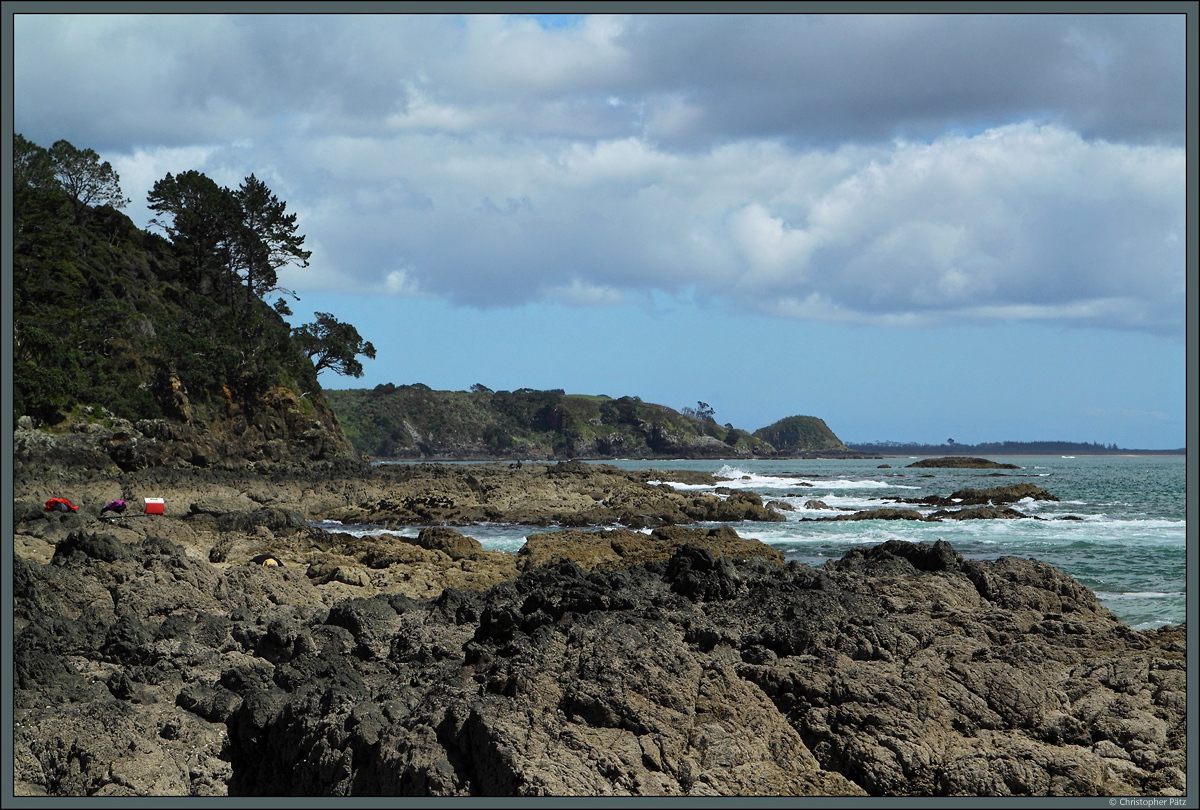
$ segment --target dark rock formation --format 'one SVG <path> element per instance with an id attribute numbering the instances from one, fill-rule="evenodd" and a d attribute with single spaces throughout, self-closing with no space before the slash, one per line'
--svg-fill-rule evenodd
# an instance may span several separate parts
<path id="1" fill-rule="evenodd" d="M 1019 469 L 1018 465 L 1007 463 L 1001 463 L 982 458 L 955 456 L 948 456 L 924 459 L 914 462 L 905 466 L 912 468 L 985 468 L 1008 469 Z"/>
<path id="2" fill-rule="evenodd" d="M 415 543 L 423 548 L 442 551 L 452 559 L 460 559 L 469 557 L 483 550 L 481 544 L 473 538 L 465 536 L 456 530 L 443 527 L 429 527 L 421 530 Z"/>
<path id="3" fill-rule="evenodd" d="M 587 571 L 603 569 L 625 569 L 649 562 L 665 562 L 681 547 L 689 545 L 704 549 L 710 553 L 735 559 L 759 557 L 782 563 L 784 555 L 755 539 L 743 539 L 732 529 L 725 527 L 708 530 L 671 526 L 654 529 L 649 535 L 628 530 L 588 531 L 570 530 L 546 534 L 531 534 L 518 553 L 518 567 L 523 570 L 567 560 Z"/>
<path id="4" fill-rule="evenodd" d="M 900 502 L 936 506 L 958 506 L 995 505 L 1018 502 L 1027 498 L 1037 501 L 1058 501 L 1059 499 L 1051 493 L 1032 484 L 1024 483 L 983 489 L 965 489 L 956 491 L 947 497 L 937 496 L 928 496 L 917 499 L 894 499 Z"/>
<path id="5" fill-rule="evenodd" d="M 13 513 L 13 790 L 19 796 L 513 796 L 560 795 L 1183 796 L 1185 785 L 1185 627 L 1136 633 L 1098 605 L 1092 592 L 1045 563 L 1029 560 L 964 561 L 949 545 L 894 542 L 855 550 L 819 569 L 782 561 L 778 552 L 729 528 L 708 530 L 685 525 L 703 520 L 781 520 L 758 496 L 733 489 L 700 495 L 657 483 L 676 475 L 587 464 L 364 467 L 351 461 L 272 466 L 257 475 L 189 464 L 174 468 L 73 467 L 51 458 L 18 465 Z M 1005 503 L 1038 494 L 1017 487 L 954 493 L 952 509 L 891 508 L 838 517 L 916 519 L 1020 516 Z M 483 550 L 469 534 L 471 518 L 574 527 L 622 524 L 624 529 L 533 533 L 519 555 Z M 330 518 L 420 526 L 415 535 L 330 533 L 310 521 Z M 101 515 L 103 503 L 165 495 L 165 515 Z M 49 496 L 70 496 L 79 512 L 47 514 L 40 505 Z"/>
<path id="6" fill-rule="evenodd" d="M 590 796 L 594 795 L 1181 796 L 1185 793 L 1185 628 L 1134 632 L 1097 603 L 1092 592 L 1047 564 L 1031 560 L 964 561 L 948 544 L 891 543 L 853 551 L 819 569 L 753 555 L 721 556 L 721 543 L 754 542 L 676 527 L 647 536 L 632 532 L 607 533 L 608 547 L 629 543 L 620 561 L 630 563 L 640 536 L 648 558 L 629 567 L 584 568 L 559 554 L 485 590 L 450 586 L 420 598 L 388 589 L 419 568 L 369 555 L 411 554 L 460 571 L 469 562 L 400 538 L 335 538 L 305 531 L 277 535 L 279 567 L 242 562 L 210 563 L 199 550 L 220 534 L 171 517 L 66 534 L 44 562 L 14 557 L 14 770 L 17 795 L 84 796 Z M 375 575 L 397 574 L 384 589 L 313 576 L 304 554 Z"/>

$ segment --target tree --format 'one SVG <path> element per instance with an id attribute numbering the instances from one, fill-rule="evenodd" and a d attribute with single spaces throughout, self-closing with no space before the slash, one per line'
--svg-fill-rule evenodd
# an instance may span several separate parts
<path id="1" fill-rule="evenodd" d="M 314 362 L 315 371 L 320 372 L 323 368 L 328 368 L 339 374 L 361 378 L 363 372 L 362 364 L 356 359 L 359 354 L 374 360 L 377 352 L 370 342 L 364 342 L 357 330 L 352 325 L 338 321 L 332 314 L 315 312 L 316 322 L 293 329 L 292 336 L 301 352 Z"/>
<path id="2" fill-rule="evenodd" d="M 277 270 L 292 262 L 306 268 L 312 251 L 303 250 L 304 236 L 296 233 L 296 214 L 285 214 L 286 204 L 277 198 L 263 182 L 258 180 L 252 173 L 232 195 L 239 208 L 240 226 L 234 242 L 233 260 L 247 287 L 247 300 L 279 290 Z"/>
<path id="3" fill-rule="evenodd" d="M 246 287 L 246 303 L 274 291 L 290 292 L 278 286 L 277 270 L 290 262 L 307 266 L 311 252 L 303 249 L 304 236 L 296 233 L 296 214 L 286 214 L 286 205 L 252 174 L 234 191 L 221 187 L 202 173 L 192 170 L 173 176 L 169 174 L 156 183 L 147 197 L 149 209 L 161 214 L 150 222 L 165 231 L 175 244 L 189 253 L 200 282 L 216 278 L 228 304 L 235 304 L 234 292 L 240 283 Z"/>
<path id="4" fill-rule="evenodd" d="M 173 177 L 170 173 L 155 183 L 147 198 L 148 208 L 162 215 L 151 220 L 151 224 L 162 229 L 178 247 L 182 248 L 189 254 L 203 293 L 203 283 L 224 271 L 227 300 L 231 300 L 233 280 L 231 254 L 237 216 L 237 205 L 230 192 L 200 172 L 190 170 Z"/>
<path id="5" fill-rule="evenodd" d="M 63 190 L 71 201 L 76 224 L 82 224 L 85 207 L 106 204 L 118 209 L 124 207 L 130 201 L 121 194 L 118 175 L 108 162 L 101 163 L 97 153 L 90 149 L 78 149 L 65 140 L 59 140 L 49 149 L 49 156 L 54 175 Z"/>
<path id="6" fill-rule="evenodd" d="M 696 408 L 685 407 L 680 411 L 683 415 L 703 421 L 708 422 L 715 423 L 715 410 L 708 404 L 699 400 Z"/>
<path id="7" fill-rule="evenodd" d="M 30 189 L 46 190 L 55 188 L 57 184 L 54 167 L 48 150 L 29 141 L 19 134 L 15 134 L 13 148 L 14 172 L 13 179 L 15 191 Z"/>
<path id="8" fill-rule="evenodd" d="M 15 134 L 13 145 L 13 198 L 12 213 L 16 270 L 20 274 L 22 263 L 32 253 L 62 253 L 67 250 L 70 238 L 65 231 L 74 224 L 74 215 L 68 211 L 68 202 L 56 177 L 49 150 L 29 141 L 19 134 Z M 14 285 L 18 297 L 28 292 L 28 287 L 19 283 Z"/>

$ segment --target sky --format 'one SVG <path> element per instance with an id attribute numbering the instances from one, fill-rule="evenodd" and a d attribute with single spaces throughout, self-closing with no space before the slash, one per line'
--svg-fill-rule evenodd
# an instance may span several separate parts
<path id="1" fill-rule="evenodd" d="M 150 228 L 145 194 L 165 175 L 194 169 L 233 189 L 252 173 L 288 204 L 312 254 L 309 265 L 280 271 L 296 327 L 324 311 L 353 324 L 378 352 L 359 379 L 321 372 L 326 389 L 422 383 L 436 389 L 561 389 L 573 394 L 629 395 L 677 408 L 711 405 L 719 422 L 752 431 L 795 414 L 821 417 L 843 442 L 1081 441 L 1139 449 L 1179 449 L 1187 440 L 1186 285 L 1186 17 L 1181 14 L 714 14 L 518 16 L 427 14 L 17 14 L 13 15 L 13 131 L 47 148 L 59 138 L 96 151 L 117 170 L 134 224 Z"/>

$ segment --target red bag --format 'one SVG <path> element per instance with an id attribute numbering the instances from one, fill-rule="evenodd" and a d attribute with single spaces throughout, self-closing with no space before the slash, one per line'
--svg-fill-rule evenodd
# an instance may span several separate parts
<path id="1" fill-rule="evenodd" d="M 50 498 L 45 502 L 44 511 L 72 512 L 77 511 L 78 507 L 71 503 L 68 499 L 62 498 Z"/>

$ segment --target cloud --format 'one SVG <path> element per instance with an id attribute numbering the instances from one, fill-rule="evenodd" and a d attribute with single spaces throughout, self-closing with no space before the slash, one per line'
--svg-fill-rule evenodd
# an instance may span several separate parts
<path id="1" fill-rule="evenodd" d="M 386 291 L 393 295 L 400 295 L 408 297 L 416 296 L 420 294 L 419 287 L 412 278 L 408 270 L 396 270 L 389 273 L 386 277 L 384 286 Z"/>
<path id="2" fill-rule="evenodd" d="M 1184 33 L 1181 15 L 588 15 L 556 23 L 529 17 L 425 15 L 16 15 L 15 130 L 45 146 L 62 137 L 100 152 L 119 171 L 134 219 L 143 225 L 145 193 L 162 174 L 195 168 L 232 187 L 253 171 L 287 201 L 314 251 L 312 267 L 287 271 L 294 287 L 418 294 L 485 309 L 549 300 L 583 306 L 681 293 L 772 316 L 914 326 L 957 320 L 1032 320 L 1182 335 L 1184 319 Z"/>
<path id="3" fill-rule="evenodd" d="M 637 65 L 644 95 L 664 98 L 663 107 L 685 107 L 692 112 L 691 126 L 660 134 L 696 144 L 715 137 L 779 137 L 811 145 L 903 137 L 928 140 L 953 128 L 974 132 L 1018 119 L 1058 123 L 1090 137 L 1183 144 L 1185 104 L 1185 32 L 1183 15 L 1024 15 L 1020 14 L 816 15 L 644 16 L 630 23 L 622 42 Z"/>
<path id="4" fill-rule="evenodd" d="M 399 253 L 422 290 L 473 306 L 514 305 L 576 288 L 675 292 L 687 286 L 747 309 L 804 317 L 854 318 L 883 323 L 961 318 L 1035 318 L 1183 334 L 1184 156 L 1182 149 L 1090 142 L 1060 127 L 1022 124 L 924 143 L 899 142 L 867 150 L 850 147 L 827 154 L 751 144 L 687 156 L 655 150 L 648 142 L 628 139 L 591 145 L 542 143 L 508 151 L 485 137 L 437 153 L 423 140 L 407 140 L 387 152 L 407 158 L 378 168 L 374 185 L 357 171 L 353 199 L 367 201 L 350 211 L 326 210 L 313 227 L 338 231 L 342 242 L 323 244 L 390 264 Z"/>
<path id="5" fill-rule="evenodd" d="M 543 293 L 544 299 L 574 306 L 608 306 L 620 304 L 624 300 L 620 291 L 611 287 L 604 287 L 591 284 L 574 277 L 569 284 L 561 285 L 556 285 L 547 289 Z"/>
<path id="6" fill-rule="evenodd" d="M 546 28 L 524 17 L 374 14 L 319 15 L 21 14 L 15 16 L 16 119 L 83 126 L 86 141 L 104 149 L 132 135 L 164 144 L 220 140 L 267 132 L 299 111 L 322 131 L 376 134 L 394 125 L 452 126 L 478 121 L 509 136 L 646 137 L 669 147 L 701 148 L 738 138 L 782 138 L 811 146 L 908 138 L 929 140 L 952 128 L 975 131 L 1020 119 L 1057 123 L 1092 138 L 1183 144 L 1185 100 L 1184 15 L 648 15 L 583 17 L 571 25 Z"/>

